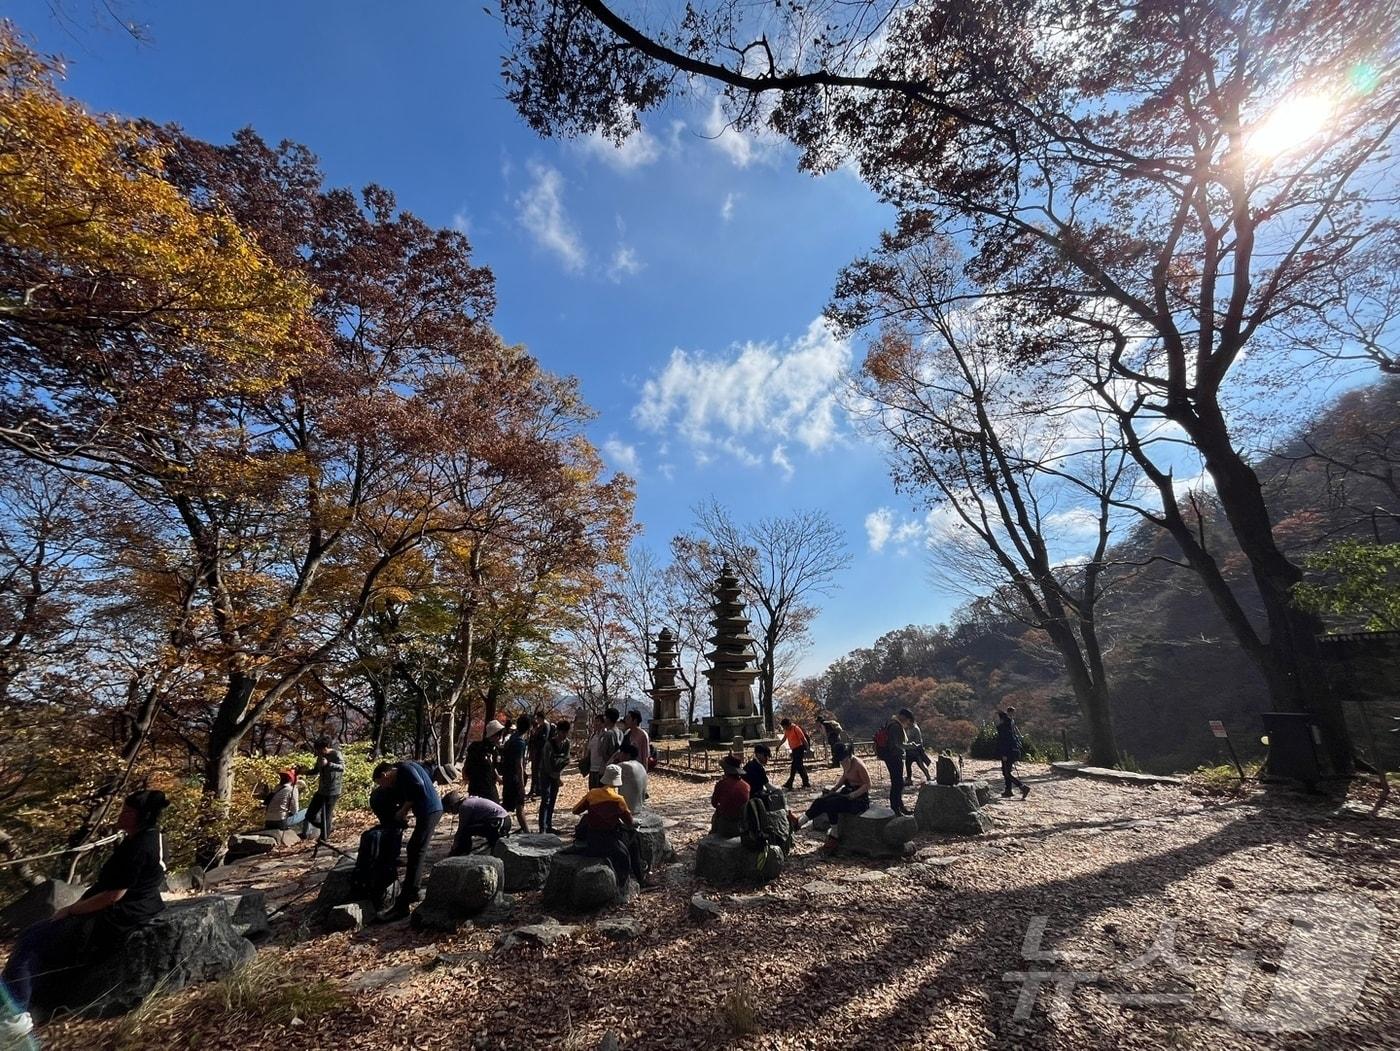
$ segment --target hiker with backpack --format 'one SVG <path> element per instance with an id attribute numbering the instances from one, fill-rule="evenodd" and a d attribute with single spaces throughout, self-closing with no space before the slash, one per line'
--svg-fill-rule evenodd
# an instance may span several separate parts
<path id="1" fill-rule="evenodd" d="M 373 779 L 377 786 L 392 790 L 397 808 L 396 817 L 402 823 L 411 812 L 414 819 L 414 830 L 409 839 L 404 880 L 399 897 L 392 910 L 380 917 L 385 922 L 406 917 L 420 892 L 427 851 L 433 833 L 442 816 L 443 808 L 442 800 L 426 769 L 416 762 L 405 761 L 394 764 L 382 761 L 373 771 Z"/>
<path id="2" fill-rule="evenodd" d="M 825 854 L 834 851 L 838 844 L 838 824 L 840 815 L 844 813 L 856 814 L 863 813 L 870 805 L 869 793 L 871 784 L 869 774 L 863 762 L 851 751 L 842 758 L 842 777 L 833 788 L 823 790 L 822 794 L 812 801 L 803 817 L 792 824 L 794 831 L 806 826 L 818 817 L 825 816 L 830 820 L 826 841 L 821 849 Z"/>
<path id="3" fill-rule="evenodd" d="M 1024 744 L 1010 712 L 1014 709 L 996 712 L 997 749 L 1000 759 L 1005 788 L 1002 794 L 1003 798 L 1010 798 L 1013 794 L 1013 788 L 1019 789 L 1023 800 L 1028 796 L 1032 789 L 1014 775 L 1014 766 L 1024 753 Z"/>
<path id="4" fill-rule="evenodd" d="M 552 730 L 543 747 L 540 765 L 540 791 L 539 832 L 557 834 L 553 821 L 563 775 L 569 763 L 571 722 L 562 719 Z"/>
<path id="5" fill-rule="evenodd" d="M 885 763 L 890 779 L 890 807 L 897 814 L 907 814 L 913 812 L 904 806 L 903 797 L 904 782 L 903 778 L 904 758 L 907 739 L 906 730 L 913 722 L 912 712 L 907 708 L 902 708 L 886 726 L 876 732 L 873 741 L 876 757 Z"/>
<path id="6" fill-rule="evenodd" d="M 790 771 L 784 786 L 787 791 L 793 789 L 796 779 L 800 776 L 804 790 L 810 787 L 810 779 L 805 763 L 809 747 L 808 737 L 801 727 L 788 718 L 783 717 L 780 724 L 783 730 L 783 740 L 789 748 L 791 753 Z"/>
<path id="7" fill-rule="evenodd" d="M 595 716 L 593 733 L 590 735 L 587 746 L 587 773 L 590 789 L 602 787 L 602 774 L 606 767 L 611 764 L 622 742 L 622 733 L 617 725 L 619 714 L 616 708 L 610 707 L 601 715 Z"/>

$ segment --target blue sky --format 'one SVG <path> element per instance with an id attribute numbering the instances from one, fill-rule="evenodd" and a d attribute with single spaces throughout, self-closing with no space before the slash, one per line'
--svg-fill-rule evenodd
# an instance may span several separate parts
<path id="1" fill-rule="evenodd" d="M 714 494 L 741 519 L 803 507 L 822 507 L 844 528 L 855 560 L 818 623 L 802 670 L 810 672 L 895 626 L 941 621 L 959 600 L 933 586 L 915 544 L 900 544 L 899 524 L 916 533 L 909 503 L 893 493 L 880 451 L 852 434 L 831 396 L 837 371 L 860 351 L 836 342 L 817 321 L 839 267 L 872 244 L 892 215 L 848 172 L 815 178 L 797 173 L 791 153 L 779 143 L 724 132 L 709 106 L 649 115 L 645 135 L 620 152 L 600 141 L 542 141 L 523 125 L 504 98 L 498 71 L 504 40 L 499 21 L 476 4 L 439 0 L 396 7 L 379 2 L 206 4 L 131 0 L 117 9 L 147 27 L 147 41 L 137 44 L 94 3 L 66 2 L 62 21 L 43 0 L 7 3 L 7 14 L 44 50 L 61 54 L 69 64 L 67 90 L 93 108 L 179 123 L 192 133 L 219 143 L 247 124 L 271 141 L 294 138 L 318 153 L 332 185 L 380 184 L 396 192 L 401 206 L 438 225 L 462 227 L 498 279 L 497 327 L 506 339 L 524 343 L 552 370 L 579 376 L 587 399 L 600 415 L 591 432 L 613 466 L 635 475 L 644 540 L 662 552 L 671 534 L 690 527 L 690 507 Z M 874 535 L 882 549 L 873 551 L 866 518 L 883 506 Z"/>

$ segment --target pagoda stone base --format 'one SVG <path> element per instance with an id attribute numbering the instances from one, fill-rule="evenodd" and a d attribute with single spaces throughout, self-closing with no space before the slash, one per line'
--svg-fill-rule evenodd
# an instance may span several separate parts
<path id="1" fill-rule="evenodd" d="M 690 736 L 687 722 L 683 719 L 652 719 L 649 725 L 649 735 L 652 740 L 659 740 L 681 738 L 686 738 Z"/>
<path id="2" fill-rule="evenodd" d="M 708 716 L 703 719 L 703 738 L 708 742 L 715 744 L 730 744 L 736 737 L 748 741 L 756 741 L 762 739 L 766 732 L 762 716 L 734 716 L 724 717 Z"/>

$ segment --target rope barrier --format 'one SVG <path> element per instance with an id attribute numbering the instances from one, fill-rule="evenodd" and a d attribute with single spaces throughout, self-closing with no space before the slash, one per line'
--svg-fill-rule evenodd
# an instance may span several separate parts
<path id="1" fill-rule="evenodd" d="M 76 847 L 60 849 L 37 855 L 0 862 L 0 867 L 5 867 L 23 864 L 52 857 L 85 852 L 104 846 L 121 838 L 122 834 L 118 833 L 99 840 Z"/>

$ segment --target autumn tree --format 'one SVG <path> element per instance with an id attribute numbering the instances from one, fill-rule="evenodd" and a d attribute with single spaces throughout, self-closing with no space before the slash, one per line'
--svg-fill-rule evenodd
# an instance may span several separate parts
<path id="1" fill-rule="evenodd" d="M 1396 313 L 1392 151 L 1400 88 L 1384 44 L 1393 31 L 1393 6 L 1350 0 L 1222 6 L 1202 0 L 1122 6 L 1094 0 L 899 4 L 873 0 L 837 9 L 800 2 L 770 11 L 726 0 L 668 13 L 652 8 L 618 12 L 600 0 L 503 1 L 513 43 L 504 68 L 510 97 L 530 125 L 546 133 L 602 132 L 619 140 L 637 129 L 639 115 L 701 82 L 719 85 L 740 129 L 764 123 L 799 147 L 803 167 L 820 171 L 854 158 L 866 183 L 900 210 L 900 227 L 970 245 L 967 275 L 982 287 L 1095 329 L 1099 343 L 1074 366 L 1098 388 L 1162 505 L 1157 521 L 1179 543 L 1280 709 L 1312 711 L 1337 770 L 1352 768 L 1345 720 L 1328 697 L 1314 640 L 1320 622 L 1292 601 L 1302 570 L 1279 547 L 1236 409 L 1252 378 L 1274 378 L 1356 355 L 1393 369 L 1387 346 Z M 1265 613 L 1263 629 L 1253 623 L 1209 554 L 1192 547 L 1188 517 L 1175 499 L 1174 459 L 1148 436 L 1164 425 L 1179 429 L 1204 461 Z"/>

